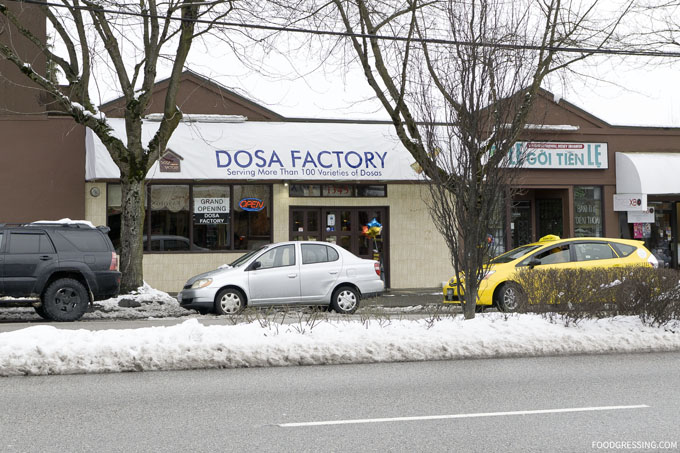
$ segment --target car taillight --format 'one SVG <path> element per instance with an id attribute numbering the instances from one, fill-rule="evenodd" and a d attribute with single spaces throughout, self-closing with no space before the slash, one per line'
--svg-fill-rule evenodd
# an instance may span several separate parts
<path id="1" fill-rule="evenodd" d="M 380 264 L 379 262 L 375 262 L 374 264 L 374 268 L 377 275 L 379 276 L 381 275 Z"/>
<path id="2" fill-rule="evenodd" d="M 117 252 L 112 252 L 112 256 L 109 270 L 114 271 L 118 271 L 119 269 L 119 264 L 118 257 L 116 253 Z"/>

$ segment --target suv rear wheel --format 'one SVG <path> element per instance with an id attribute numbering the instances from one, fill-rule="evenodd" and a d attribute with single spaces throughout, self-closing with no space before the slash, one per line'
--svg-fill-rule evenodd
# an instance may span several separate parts
<path id="1" fill-rule="evenodd" d="M 42 318 L 48 320 L 50 319 L 47 315 L 44 310 L 44 306 L 42 305 L 38 306 L 34 306 L 34 309 L 37 314 Z"/>
<path id="2" fill-rule="evenodd" d="M 88 294 L 84 286 L 76 280 L 68 278 L 63 278 L 51 283 L 45 292 L 43 298 L 43 311 L 48 318 L 55 321 L 73 321 L 82 317 L 86 310 L 89 302 Z"/>

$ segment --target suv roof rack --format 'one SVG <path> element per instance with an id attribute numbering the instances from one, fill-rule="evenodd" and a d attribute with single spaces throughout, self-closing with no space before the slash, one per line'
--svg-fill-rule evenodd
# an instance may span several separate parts
<path id="1" fill-rule="evenodd" d="M 0 227 L 46 227 L 44 226 L 53 227 L 78 228 L 89 228 L 87 229 L 95 228 L 99 229 L 107 233 L 111 229 L 107 226 L 99 226 L 93 227 L 90 223 L 82 222 L 60 222 L 41 221 L 37 222 L 17 223 L 0 223 Z"/>

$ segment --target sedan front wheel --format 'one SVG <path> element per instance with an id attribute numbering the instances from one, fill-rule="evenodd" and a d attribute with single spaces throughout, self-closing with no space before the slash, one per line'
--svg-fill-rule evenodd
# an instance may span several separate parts
<path id="1" fill-rule="evenodd" d="M 338 313 L 351 314 L 357 310 L 360 298 L 358 293 L 354 288 L 347 286 L 342 286 L 334 291 L 331 300 L 331 308 Z"/>
<path id="2" fill-rule="evenodd" d="M 219 292 L 215 301 L 215 312 L 219 315 L 232 315 L 240 313 L 245 308 L 245 296 L 237 289 L 228 288 Z"/>

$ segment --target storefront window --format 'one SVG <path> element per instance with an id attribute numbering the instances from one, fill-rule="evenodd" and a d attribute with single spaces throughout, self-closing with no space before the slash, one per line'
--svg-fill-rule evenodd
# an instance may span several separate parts
<path id="1" fill-rule="evenodd" d="M 383 184 L 291 184 L 289 188 L 289 196 L 292 197 L 387 197 L 387 186 Z"/>
<path id="2" fill-rule="evenodd" d="M 110 229 L 109 236 L 116 250 L 120 250 L 120 239 L 121 231 L 120 233 L 122 212 L 122 205 L 121 184 L 109 184 L 107 191 L 107 224 Z"/>
<path id="3" fill-rule="evenodd" d="M 231 238 L 229 234 L 230 212 L 230 201 L 229 186 L 212 185 L 208 186 L 193 186 L 193 241 L 196 246 L 212 250 L 226 250 L 231 248 Z"/>
<path id="4" fill-rule="evenodd" d="M 144 226 L 144 250 L 149 251 L 199 251 L 252 249 L 271 242 L 271 185 L 228 185 L 150 184 L 147 189 L 147 200 L 146 220 Z M 109 235 L 116 249 L 120 249 L 121 207 L 121 184 L 108 184 L 107 223 L 111 230 Z"/>
<path id="5" fill-rule="evenodd" d="M 603 237 L 602 214 L 602 190 L 600 186 L 574 186 L 574 215 L 575 237 Z"/>
<path id="6" fill-rule="evenodd" d="M 190 191 L 188 185 L 151 185 L 150 190 L 151 213 L 150 220 L 151 227 L 150 250 L 155 251 L 185 251 L 190 250 L 189 230 L 190 226 L 189 205 Z"/>
<path id="7" fill-rule="evenodd" d="M 233 187 L 233 232 L 235 249 L 254 249 L 271 242 L 271 188 L 267 185 L 238 185 Z"/>

